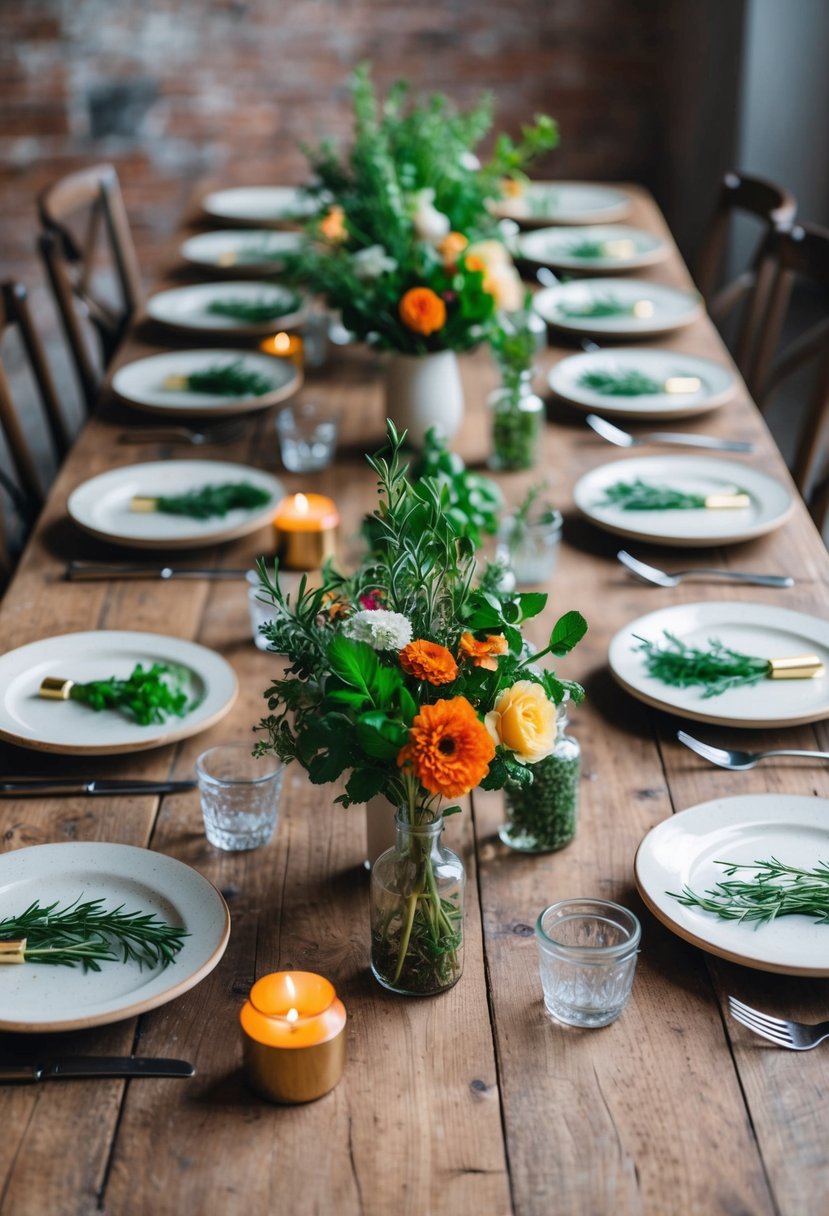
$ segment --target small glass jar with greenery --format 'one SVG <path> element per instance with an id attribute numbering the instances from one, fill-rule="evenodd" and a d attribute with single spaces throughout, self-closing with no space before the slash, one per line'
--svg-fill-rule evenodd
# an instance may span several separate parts
<path id="1" fill-rule="evenodd" d="M 578 815 L 581 756 L 579 742 L 567 733 L 568 719 L 567 698 L 557 706 L 557 734 L 554 748 L 550 755 L 533 765 L 533 782 L 522 786 L 508 783 L 504 786 L 506 820 L 499 833 L 503 842 L 514 850 L 533 853 L 556 851 L 571 843 L 575 835 Z"/>
<path id="2" fill-rule="evenodd" d="M 501 375 L 501 386 L 489 395 L 488 403 L 492 411 L 492 449 L 489 464 L 494 469 L 517 470 L 532 467 L 537 461 L 544 418 L 544 401 L 533 390 L 534 360 L 537 350 L 537 338 L 532 323 L 531 297 L 526 295 L 522 309 L 500 315 L 490 334 L 490 345 Z"/>

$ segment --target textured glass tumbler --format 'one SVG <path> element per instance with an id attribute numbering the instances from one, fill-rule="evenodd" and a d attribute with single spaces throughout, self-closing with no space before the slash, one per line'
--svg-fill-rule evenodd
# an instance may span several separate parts
<path id="1" fill-rule="evenodd" d="M 310 402 L 305 402 L 285 407 L 277 414 L 276 425 L 282 462 L 287 471 L 300 473 L 322 470 L 330 464 L 335 454 L 338 430 L 338 418 Z"/>
<path id="2" fill-rule="evenodd" d="M 209 842 L 217 848 L 229 851 L 254 849 L 269 842 L 277 823 L 284 767 L 276 757 L 252 757 L 250 743 L 221 745 L 202 753 L 195 762 L 206 835 Z"/>
<path id="3" fill-rule="evenodd" d="M 539 950 L 539 966 L 546 1010 L 559 1021 L 576 1027 L 601 1027 L 614 1021 L 623 1011 L 632 987 L 641 932 L 639 921 L 630 911 L 614 903 L 598 899 L 573 898 L 550 905 L 540 914 L 535 929 Z"/>

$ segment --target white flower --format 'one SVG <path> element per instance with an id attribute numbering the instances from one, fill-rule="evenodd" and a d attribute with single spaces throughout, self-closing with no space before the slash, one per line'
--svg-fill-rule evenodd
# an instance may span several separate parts
<path id="1" fill-rule="evenodd" d="M 469 171 L 474 172 L 481 168 L 481 163 L 476 154 L 469 150 L 465 150 L 460 156 L 459 161 L 461 167 Z"/>
<path id="2" fill-rule="evenodd" d="M 383 245 L 375 244 L 359 251 L 353 257 L 354 272 L 359 279 L 375 279 L 386 273 L 393 273 L 397 268 L 396 260 L 387 255 Z"/>
<path id="3" fill-rule="evenodd" d="M 412 626 L 407 617 L 402 614 L 382 609 L 359 611 L 347 620 L 343 627 L 343 633 L 351 639 L 368 643 L 375 650 L 402 650 L 412 639 Z"/>
<path id="4" fill-rule="evenodd" d="M 413 225 L 418 236 L 425 242 L 437 246 L 449 232 L 451 227 L 449 218 L 434 207 L 435 190 L 430 188 L 426 188 L 417 192 L 412 196 L 413 208 Z"/>

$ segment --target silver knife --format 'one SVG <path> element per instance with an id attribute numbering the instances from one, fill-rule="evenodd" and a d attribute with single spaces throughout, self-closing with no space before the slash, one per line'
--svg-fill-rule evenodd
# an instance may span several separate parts
<path id="1" fill-rule="evenodd" d="M 69 1079 L 115 1077 L 150 1077 L 187 1078 L 195 1075 L 195 1068 L 190 1062 L 174 1059 L 131 1057 L 97 1057 L 68 1056 L 27 1064 L 0 1064 L 0 1082 L 33 1083 L 49 1079 Z"/>
<path id="2" fill-rule="evenodd" d="M 193 780 L 179 781 L 157 781 L 124 779 L 86 780 L 69 777 L 41 778 L 23 776 L 0 778 L 0 797 L 74 796 L 79 795 L 101 796 L 120 795 L 164 794 L 181 792 L 194 789 L 197 783 Z"/>
<path id="3" fill-rule="evenodd" d="M 159 579 L 164 580 L 183 579 L 232 580 L 246 577 L 249 569 L 227 568 L 198 568 L 135 564 L 101 563 L 78 561 L 69 561 L 65 569 L 65 580 L 70 581 L 86 581 L 116 579 Z"/>

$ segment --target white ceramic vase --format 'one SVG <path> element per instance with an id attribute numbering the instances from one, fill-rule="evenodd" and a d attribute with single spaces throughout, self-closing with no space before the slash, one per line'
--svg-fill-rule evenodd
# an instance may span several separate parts
<path id="1" fill-rule="evenodd" d="M 433 426 L 438 428 L 443 438 L 448 441 L 455 435 L 463 420 L 463 392 L 457 358 L 455 351 L 441 351 L 418 356 L 395 354 L 390 357 L 386 374 L 386 414 L 400 430 L 407 430 L 409 442 L 416 447 L 422 447 L 427 430 Z"/>

